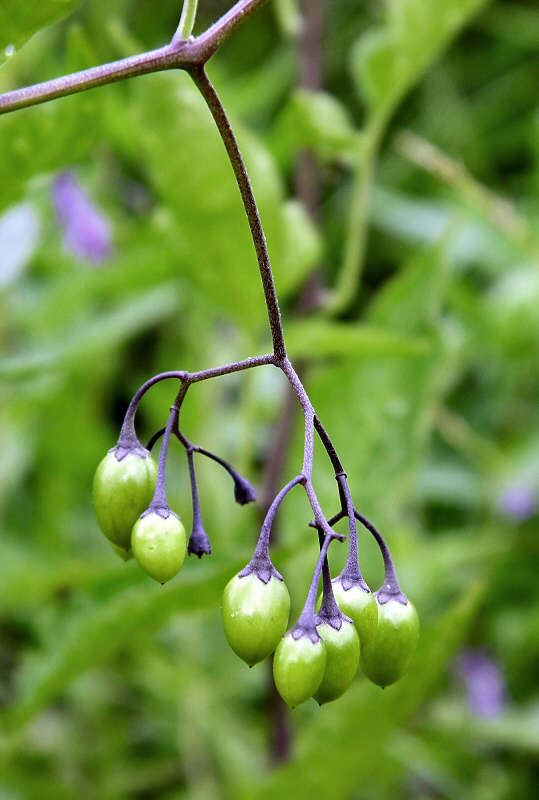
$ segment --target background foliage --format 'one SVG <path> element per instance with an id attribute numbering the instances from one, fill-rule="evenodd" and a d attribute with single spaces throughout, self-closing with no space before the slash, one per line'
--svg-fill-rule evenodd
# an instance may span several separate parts
<path id="1" fill-rule="evenodd" d="M 297 8 L 292 0 L 271 0 L 213 58 L 209 71 L 235 122 L 267 230 L 290 353 L 302 360 L 311 397 L 346 466 L 357 504 L 383 530 L 394 553 L 403 587 L 417 605 L 423 625 L 418 654 L 405 680 L 383 692 L 359 678 L 344 699 L 322 709 L 311 703 L 282 718 L 271 691 L 267 664 L 248 670 L 227 647 L 219 620 L 220 594 L 229 577 L 249 559 L 260 522 L 257 509 L 234 507 L 229 478 L 210 462 L 199 465 L 204 523 L 213 540 L 214 556 L 185 566 L 179 577 L 163 588 L 117 558 L 97 529 L 90 504 L 94 467 L 116 440 L 125 405 L 141 383 L 159 370 L 204 368 L 271 349 L 254 255 L 230 167 L 203 104 L 184 73 L 148 76 L 0 118 L 0 507 L 2 534 L 0 597 L 0 798 L 37 798 L 293 798 L 315 794 L 336 800 L 402 798 L 535 798 L 539 783 L 539 603 L 536 498 L 539 487 L 539 253 L 538 160 L 539 12 L 532 1 L 442 0 L 333 1 L 327 5 L 324 45 L 325 92 L 298 89 Z M 2 91 L 159 46 L 170 39 L 178 21 L 177 1 L 93 0 L 82 3 L 4 0 L 0 9 L 1 48 L 7 48 L 0 79 Z M 286 385 L 274 371 L 265 369 L 196 386 L 190 392 L 183 419 L 189 438 L 229 458 L 259 486 L 286 400 Z M 112 228 L 113 248 L 103 263 L 79 257 L 64 246 L 52 198 L 53 180 L 69 168 Z M 307 505 L 298 492 L 283 505 L 275 560 L 291 589 L 294 615 L 300 610 L 317 554 Z M 317 225 L 294 195 L 294 168 L 302 148 L 314 150 L 321 193 Z M 143 438 L 165 423 L 173 390 L 160 384 L 146 397 L 139 416 Z M 297 310 L 301 287 L 314 269 L 322 270 L 329 303 L 308 315 Z M 176 452 L 170 487 L 174 506 L 190 524 L 187 466 Z M 316 461 L 316 484 L 328 515 L 336 510 L 335 483 L 322 451 Z M 280 483 L 299 471 L 302 432 L 297 418 Z M 362 565 L 374 589 L 382 577 L 374 546 L 364 537 Z M 195 33 L 210 24 L 229 4 L 202 0 Z M 291 743 L 287 762 L 273 765 L 285 724 Z M 334 544 L 333 568 L 344 560 L 344 548 Z"/>

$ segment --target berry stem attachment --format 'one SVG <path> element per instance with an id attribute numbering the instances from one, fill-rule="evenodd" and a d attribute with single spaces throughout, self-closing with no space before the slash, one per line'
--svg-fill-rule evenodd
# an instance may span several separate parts
<path id="1" fill-rule="evenodd" d="M 126 412 L 123 422 L 118 443 L 118 448 L 131 452 L 136 451 L 145 450 L 140 443 L 136 434 L 134 422 L 137 409 L 143 397 L 150 388 L 160 381 L 172 378 L 183 380 L 185 373 L 176 371 L 170 371 L 155 376 L 148 380 L 137 392 L 131 401 Z M 151 447 L 155 442 L 154 437 L 152 437 Z M 150 445 L 147 449 L 151 449 Z M 159 435 L 163 434 L 164 430 Z"/>
<path id="2" fill-rule="evenodd" d="M 188 544 L 188 553 L 197 555 L 199 559 L 204 555 L 210 555 L 212 551 L 211 542 L 203 526 L 198 492 L 194 462 L 194 452 L 193 448 L 186 448 L 186 453 L 188 462 L 190 478 L 192 500 L 193 516 L 193 526 L 191 535 Z"/>
<path id="3" fill-rule="evenodd" d="M 335 599 L 329 565 L 328 556 L 325 557 L 322 567 L 323 593 L 322 604 L 317 616 L 317 623 L 326 622 L 336 629 L 340 629 L 342 622 L 344 616 Z M 322 547 L 323 543 L 323 536 L 322 531 L 318 529 L 320 546 Z"/>
<path id="4" fill-rule="evenodd" d="M 406 596 L 400 588 L 393 560 L 388 547 L 382 535 L 372 523 L 363 515 L 354 508 L 355 518 L 373 535 L 380 549 L 384 563 L 385 575 L 383 586 L 376 594 L 379 603 L 384 604 L 390 600 L 395 599 L 404 604 L 408 602 Z"/>
<path id="5" fill-rule="evenodd" d="M 249 564 L 240 574 L 240 578 L 255 572 L 264 583 L 267 583 L 273 575 L 283 580 L 282 576 L 276 570 L 271 560 L 269 549 L 271 529 L 277 512 L 286 495 L 297 485 L 305 481 L 304 476 L 300 474 L 290 481 L 279 493 L 274 500 L 269 509 L 264 520 L 255 551 Z"/>
<path id="6" fill-rule="evenodd" d="M 321 638 L 316 628 L 316 600 L 322 569 L 327 557 L 328 548 L 336 534 L 332 536 L 326 535 L 323 542 L 303 610 L 298 621 L 291 632 L 292 637 L 296 639 L 306 636 L 310 638 L 314 644 Z"/>
<path id="7" fill-rule="evenodd" d="M 171 434 L 177 422 L 179 414 L 179 409 L 174 405 L 171 409 L 168 422 L 164 432 L 159 461 L 157 483 L 154 497 L 149 507 L 149 511 L 157 513 L 163 516 L 168 516 L 170 512 L 167 495 L 166 482 L 166 464 Z"/>
<path id="8" fill-rule="evenodd" d="M 346 473 L 343 471 L 337 473 L 336 478 L 339 488 L 343 513 L 345 513 L 349 520 L 349 552 L 347 562 L 343 571 L 339 577 L 345 588 L 352 584 L 356 584 L 366 591 L 370 591 L 368 586 L 363 577 L 359 562 L 358 537 L 354 505 L 349 486 Z"/>

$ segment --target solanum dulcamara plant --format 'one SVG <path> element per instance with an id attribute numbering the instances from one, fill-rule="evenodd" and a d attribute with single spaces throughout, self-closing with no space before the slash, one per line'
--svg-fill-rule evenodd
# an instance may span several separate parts
<path id="1" fill-rule="evenodd" d="M 206 72 L 206 64 L 232 33 L 263 5 L 265 0 L 240 0 L 221 19 L 196 38 L 192 36 L 197 0 L 185 0 L 179 25 L 170 43 L 163 48 L 8 93 L 0 97 L 1 114 L 137 75 L 180 68 L 190 76 L 205 101 L 222 140 L 241 195 L 257 259 L 273 345 L 272 352 L 197 372 L 175 369 L 150 377 L 129 403 L 116 445 L 104 456 L 95 473 L 93 492 L 95 515 L 103 533 L 124 561 L 133 557 L 150 577 L 162 584 L 177 576 L 188 553 L 201 558 L 212 553 L 210 538 L 204 529 L 197 487 L 196 463 L 201 455 L 220 464 L 232 478 L 235 501 L 242 505 L 256 501 L 257 493 L 251 482 L 220 456 L 189 440 L 182 425 L 181 414 L 185 401 L 196 393 L 196 384 L 236 372 L 269 367 L 280 370 L 289 382 L 304 415 L 304 443 L 302 464 L 296 476 L 279 491 L 267 511 L 251 561 L 224 588 L 221 611 L 225 635 L 233 651 L 251 667 L 274 654 L 273 670 L 276 687 L 287 705 L 295 707 L 313 697 L 321 706 L 344 695 L 360 668 L 367 679 L 384 688 L 402 678 L 414 653 L 419 633 L 418 612 L 401 589 L 388 546 L 375 526 L 356 509 L 343 464 L 288 355 L 277 295 L 264 230 L 244 160 L 225 109 Z M 270 551 L 271 531 L 278 509 L 295 486 L 306 492 L 313 518 L 309 523 L 319 537 L 320 551 L 303 609 L 293 627 L 289 627 L 290 597 L 283 577 L 274 565 Z M 192 530 L 188 536 L 179 515 L 169 505 L 166 486 L 167 463 L 171 439 L 178 440 L 187 457 L 193 513 Z M 144 446 L 138 438 L 135 422 L 138 406 L 152 387 L 164 380 L 176 385 L 164 424 Z M 322 511 L 313 480 L 314 443 L 318 435 L 336 476 L 337 512 L 329 519 Z M 358 551 L 358 522 L 374 536 L 384 561 L 385 575 L 382 587 L 373 593 L 361 573 Z M 327 552 L 334 541 L 348 541 L 348 557 L 343 572 L 331 579 Z M 348 520 L 348 537 L 336 532 L 333 526 L 344 517 Z M 151 453 L 160 445 L 158 459 Z"/>

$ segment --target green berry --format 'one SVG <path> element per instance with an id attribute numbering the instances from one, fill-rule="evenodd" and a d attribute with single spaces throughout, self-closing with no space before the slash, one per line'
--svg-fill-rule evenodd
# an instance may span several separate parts
<path id="1" fill-rule="evenodd" d="M 222 600 L 222 620 L 225 634 L 229 644 L 236 654 L 251 666 L 263 660 L 273 652 L 285 633 L 288 623 L 290 608 L 290 598 L 285 583 L 274 575 L 265 584 L 254 572 L 242 577 L 238 575 L 231 579 L 225 588 Z"/>
<path id="2" fill-rule="evenodd" d="M 322 638 L 314 643 L 307 634 L 296 639 L 288 632 L 279 644 L 275 653 L 273 670 L 275 683 L 280 695 L 287 704 L 293 708 L 307 701 L 318 689 L 323 679 L 326 666 L 326 649 Z"/>
<path id="3" fill-rule="evenodd" d="M 376 631 L 378 618 L 378 604 L 373 593 L 362 589 L 358 584 L 354 584 L 346 591 L 341 581 L 337 579 L 331 583 L 337 604 L 342 612 L 353 620 L 362 648 L 366 647 L 374 637 Z"/>
<path id="4" fill-rule="evenodd" d="M 406 672 L 416 647 L 419 634 L 419 618 L 413 605 L 408 601 L 405 605 L 396 599 L 391 599 L 387 602 L 378 604 L 378 623 L 375 635 L 371 642 L 361 650 L 360 664 L 365 676 L 374 683 L 382 687 L 388 686 L 399 680 Z"/>
<path id="5" fill-rule="evenodd" d="M 133 528 L 131 539 L 132 550 L 135 558 L 142 569 L 158 582 L 164 583 L 176 575 L 183 565 L 187 552 L 187 538 L 183 525 L 177 515 L 171 512 L 169 516 L 165 518 L 156 512 L 152 511 L 139 518 Z"/>
<path id="6" fill-rule="evenodd" d="M 343 695 L 349 688 L 358 670 L 360 654 L 360 645 L 359 638 L 353 623 L 343 620 L 339 630 L 326 622 L 317 627 L 318 633 L 323 637 L 326 653 L 326 665 L 324 675 L 321 684 L 314 693 L 314 698 L 320 705 L 335 700 Z"/>
<path id="7" fill-rule="evenodd" d="M 100 527 L 107 538 L 116 546 L 128 551 L 131 545 L 131 531 L 138 518 L 149 506 L 154 494 L 157 478 L 157 465 L 149 455 L 145 457 L 131 452 L 118 462 L 115 452 L 111 450 L 98 466 L 93 483 L 93 497 L 95 513 Z"/>
<path id="8" fill-rule="evenodd" d="M 118 556 L 120 558 L 125 562 L 129 561 L 133 558 L 133 554 L 131 550 L 126 550 L 112 543 L 111 542 L 111 547 Z"/>

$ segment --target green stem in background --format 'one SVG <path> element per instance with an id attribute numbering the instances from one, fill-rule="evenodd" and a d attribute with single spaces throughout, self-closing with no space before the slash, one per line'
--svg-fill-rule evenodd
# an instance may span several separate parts
<path id="1" fill-rule="evenodd" d="M 447 153 L 423 138 L 412 132 L 404 130 L 397 134 L 393 142 L 394 149 L 411 163 L 427 172 L 450 187 L 458 197 L 468 203 L 474 209 L 497 231 L 501 231 L 514 246 L 525 251 L 528 256 L 536 259 L 539 248 L 539 238 L 535 230 L 510 200 L 482 184 L 469 172 L 464 164 L 450 157 Z"/>
<path id="2" fill-rule="evenodd" d="M 372 124 L 367 127 L 364 138 L 356 157 L 356 165 L 350 199 L 347 233 L 343 261 L 340 269 L 336 286 L 326 305 L 326 310 L 333 315 L 342 314 L 348 310 L 356 295 L 360 284 L 366 252 L 367 230 L 372 190 L 380 143 L 385 125 L 379 118 L 375 118 Z"/>
<path id="3" fill-rule="evenodd" d="M 502 452 L 488 439 L 474 430 L 464 418 L 443 407 L 439 407 L 436 418 L 436 425 L 441 436 L 458 452 L 472 464 L 497 480 L 508 473 L 508 465 Z"/>
<path id="4" fill-rule="evenodd" d="M 198 0 L 184 0 L 180 21 L 176 32 L 171 43 L 184 42 L 188 41 L 192 33 L 195 21 L 198 3 Z"/>

